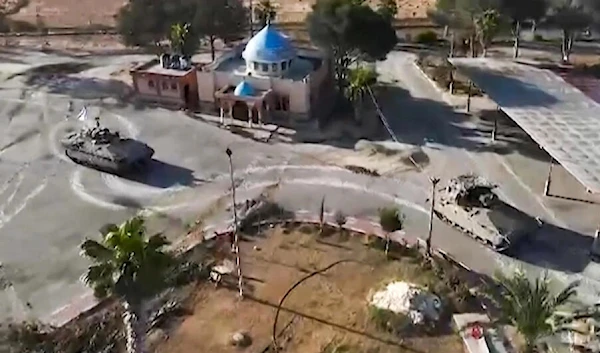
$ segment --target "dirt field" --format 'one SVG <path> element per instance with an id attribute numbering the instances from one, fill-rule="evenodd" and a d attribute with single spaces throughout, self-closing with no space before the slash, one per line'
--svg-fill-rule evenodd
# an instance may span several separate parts
<path id="1" fill-rule="evenodd" d="M 92 0 L 30 0 L 28 4 L 16 14 L 10 17 L 15 20 L 24 21 L 34 24 L 39 19 L 48 27 L 85 27 L 95 25 L 113 26 L 115 22 L 114 16 L 127 1 L 123 0 L 106 0 L 102 1 Z M 315 0 L 275 0 L 274 2 L 279 7 L 279 11 L 277 20 L 281 22 L 302 22 Z M 397 0 L 399 9 L 398 18 L 426 18 L 427 9 L 434 5 L 435 0 Z M 14 3 L 16 0 L 0 0 L 0 4 L 7 3 Z"/>
<path id="2" fill-rule="evenodd" d="M 335 234 L 325 237 L 314 236 L 314 229 L 303 226 L 290 231 L 277 228 L 266 232 L 266 236 L 248 237 L 241 247 L 242 265 L 247 286 L 245 299 L 240 301 L 235 290 L 235 278 L 229 278 L 226 285 L 217 289 L 208 285 L 202 287 L 197 293 L 193 306 L 193 314 L 189 316 L 169 335 L 170 339 L 159 346 L 157 352 L 166 353 L 239 352 L 229 343 L 233 332 L 243 331 L 248 333 L 254 343 L 243 352 L 261 352 L 270 345 L 275 307 L 286 291 L 297 281 L 309 273 L 343 259 L 352 259 L 356 262 L 342 263 L 322 274 L 311 278 L 295 289 L 286 301 L 276 330 L 284 332 L 278 340 L 285 353 L 332 353 L 334 346 L 345 344 L 351 348 L 343 352 L 376 352 L 380 353 L 403 352 L 437 352 L 458 353 L 463 351 L 461 339 L 443 324 L 444 330 L 433 334 L 413 333 L 403 339 L 382 330 L 375 325 L 369 315 L 368 294 L 392 280 L 404 279 L 415 283 L 426 284 L 434 280 L 432 272 L 421 268 L 412 257 L 403 257 L 399 260 L 386 260 L 383 252 L 365 244 L 365 237 Z"/>

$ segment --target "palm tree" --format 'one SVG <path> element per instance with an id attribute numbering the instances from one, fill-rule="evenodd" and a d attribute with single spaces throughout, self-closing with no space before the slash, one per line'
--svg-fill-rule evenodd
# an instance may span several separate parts
<path id="1" fill-rule="evenodd" d="M 275 5 L 269 0 L 261 0 L 257 6 L 255 12 L 257 18 L 261 27 L 265 26 L 269 23 L 274 21 L 277 15 L 277 9 Z"/>
<path id="2" fill-rule="evenodd" d="M 173 267 L 175 262 L 173 257 L 162 250 L 169 243 L 164 236 L 157 234 L 147 238 L 143 217 L 134 217 L 118 226 L 113 224 L 107 226 L 101 231 L 103 239 L 99 242 L 87 239 L 81 246 L 82 255 L 90 259 L 92 263 L 84 276 L 84 282 L 93 289 L 95 297 L 102 299 L 113 296 L 119 299 L 124 307 L 125 313 L 123 317 L 126 333 L 127 352 L 132 353 L 143 352 L 143 343 L 146 331 L 146 323 L 143 316 L 142 306 L 145 299 L 153 297 L 165 288 L 167 275 Z"/>
<path id="3" fill-rule="evenodd" d="M 532 282 L 527 278 L 522 270 L 518 270 L 513 274 L 509 276 L 502 274 L 496 274 L 496 281 L 500 286 L 500 290 L 490 288 L 489 293 L 490 298 L 500 311 L 499 323 L 513 325 L 525 340 L 524 353 L 530 353 L 535 352 L 536 346 L 540 339 L 552 334 L 554 330 L 553 321 L 559 307 L 565 304 L 576 292 L 577 282 L 573 282 L 556 295 L 551 295 L 550 282 L 546 274 Z"/>
<path id="4" fill-rule="evenodd" d="M 185 24 L 177 23 L 170 26 L 169 40 L 173 51 L 181 55 L 188 55 L 187 50 L 189 46 L 190 34 L 190 23 Z"/>
<path id="5" fill-rule="evenodd" d="M 390 233 L 403 229 L 405 220 L 405 216 L 401 212 L 399 208 L 395 207 L 384 207 L 379 210 L 379 222 L 381 227 L 386 233 L 385 253 L 387 257 L 389 251 L 390 237 Z"/>
<path id="6" fill-rule="evenodd" d="M 348 77 L 349 81 L 345 94 L 347 98 L 352 104 L 356 121 L 360 122 L 360 117 L 365 97 L 368 93 L 369 88 L 377 82 L 377 74 L 375 70 L 367 67 L 358 67 L 353 69 L 349 70 Z"/>

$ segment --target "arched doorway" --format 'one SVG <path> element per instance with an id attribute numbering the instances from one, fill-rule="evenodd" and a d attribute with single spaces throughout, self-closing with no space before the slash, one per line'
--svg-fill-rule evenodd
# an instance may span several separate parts
<path id="1" fill-rule="evenodd" d="M 237 101 L 233 104 L 232 111 L 232 117 L 235 119 L 243 121 L 248 121 L 248 106 L 245 102 L 241 101 Z"/>

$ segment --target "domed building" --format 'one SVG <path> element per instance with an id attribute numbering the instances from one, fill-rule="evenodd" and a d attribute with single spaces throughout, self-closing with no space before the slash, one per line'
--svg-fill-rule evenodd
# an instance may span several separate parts
<path id="1" fill-rule="evenodd" d="M 247 73 L 252 75 L 261 76 L 280 77 L 285 75 L 289 70 L 297 54 L 290 40 L 279 32 L 272 25 L 268 24 L 252 38 L 248 42 L 242 53 L 242 57 L 245 61 Z"/>
<path id="2" fill-rule="evenodd" d="M 259 124 L 267 120 L 275 123 L 279 119 L 306 119 L 314 116 L 318 113 L 328 111 L 321 106 L 330 104 L 332 100 L 329 93 L 334 91 L 328 62 L 320 52 L 315 49 L 296 47 L 290 39 L 276 29 L 274 25 L 269 23 L 246 42 L 240 44 L 222 55 L 213 62 L 197 70 L 198 94 L 201 107 L 215 107 L 220 113 L 221 120 L 224 124 L 225 116 L 235 119 L 247 120 L 250 125 L 254 122 Z"/>

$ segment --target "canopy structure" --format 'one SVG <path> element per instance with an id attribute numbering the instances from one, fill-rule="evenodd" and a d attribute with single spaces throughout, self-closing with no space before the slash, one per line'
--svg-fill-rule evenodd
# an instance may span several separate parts
<path id="1" fill-rule="evenodd" d="M 506 60 L 483 58 L 452 58 L 448 60 L 464 75 L 487 94 L 490 98 L 542 148 L 548 153 L 591 192 L 600 193 L 600 105 L 550 71 Z"/>

